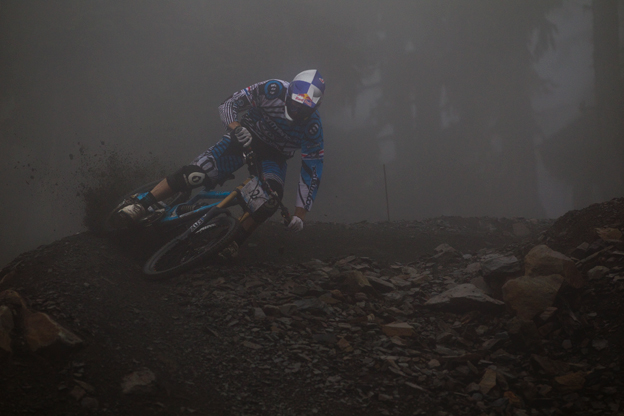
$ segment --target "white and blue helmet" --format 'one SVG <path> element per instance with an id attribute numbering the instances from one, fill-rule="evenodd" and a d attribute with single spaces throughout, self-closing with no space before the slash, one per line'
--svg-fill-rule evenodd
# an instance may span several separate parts
<path id="1" fill-rule="evenodd" d="M 324 80 L 320 73 L 313 69 L 304 71 L 298 74 L 289 85 L 287 91 L 285 116 L 290 120 L 300 121 L 304 120 L 313 114 L 320 106 L 324 94 L 325 86 Z"/>

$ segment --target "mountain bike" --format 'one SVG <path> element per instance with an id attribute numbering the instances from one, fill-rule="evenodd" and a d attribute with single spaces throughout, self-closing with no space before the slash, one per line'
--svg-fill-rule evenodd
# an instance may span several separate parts
<path id="1" fill-rule="evenodd" d="M 281 211 L 281 215 L 285 225 L 289 223 L 291 218 L 287 208 L 283 205 L 276 192 L 272 190 L 258 167 L 256 157 L 250 147 L 243 150 L 244 159 L 250 171 L 250 176 L 231 192 L 219 192 L 202 190 L 192 197 L 187 193 L 175 195 L 168 200 L 150 206 L 146 217 L 138 222 L 134 227 L 154 227 L 158 232 L 175 236 L 148 259 L 143 268 L 143 272 L 146 278 L 157 280 L 168 278 L 189 270 L 210 258 L 214 258 L 233 243 L 246 220 L 264 206 L 274 208 L 276 203 Z M 120 209 L 131 203 L 135 203 L 138 198 L 150 191 L 157 181 L 143 186 L 124 197 L 107 219 L 105 229 L 118 231 L 133 226 L 125 223 L 117 214 Z M 242 212 L 239 216 L 235 216 L 232 209 L 239 206 Z"/>

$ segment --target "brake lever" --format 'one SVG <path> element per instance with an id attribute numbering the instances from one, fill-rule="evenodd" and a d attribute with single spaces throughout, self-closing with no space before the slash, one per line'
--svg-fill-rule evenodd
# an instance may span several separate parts
<path id="1" fill-rule="evenodd" d="M 280 204 L 281 206 L 281 215 L 283 219 L 283 225 L 287 227 L 290 223 L 292 219 L 292 218 L 287 208 L 282 204 Z"/>

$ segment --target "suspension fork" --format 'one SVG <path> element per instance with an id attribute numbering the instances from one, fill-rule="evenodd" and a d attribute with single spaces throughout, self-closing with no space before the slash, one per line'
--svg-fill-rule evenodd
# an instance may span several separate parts
<path id="1" fill-rule="evenodd" d="M 250 178 L 246 178 L 241 185 L 237 186 L 235 190 L 232 191 L 232 192 L 216 205 L 217 207 L 221 208 L 225 208 L 230 205 L 230 204 L 234 199 L 240 195 L 240 191 L 250 180 Z"/>
<path id="2" fill-rule="evenodd" d="M 245 161 L 251 169 L 255 171 L 254 173 L 259 177 L 263 187 L 269 194 L 273 198 L 277 201 L 279 206 L 284 225 L 288 225 L 292 218 L 289 212 L 287 207 L 283 204 L 278 195 L 271 187 L 269 183 L 266 180 L 263 173 L 259 168 L 253 151 L 251 147 L 244 149 L 243 153 Z"/>
<path id="3" fill-rule="evenodd" d="M 215 206 L 219 208 L 224 208 L 230 205 L 231 202 L 240 195 L 240 191 L 244 185 L 245 185 L 251 180 L 248 177 L 245 181 L 234 190 L 225 198 Z M 245 212 L 237 219 L 249 233 L 259 225 L 252 220 L 249 212 Z M 246 221 L 249 219 L 250 222 Z"/>

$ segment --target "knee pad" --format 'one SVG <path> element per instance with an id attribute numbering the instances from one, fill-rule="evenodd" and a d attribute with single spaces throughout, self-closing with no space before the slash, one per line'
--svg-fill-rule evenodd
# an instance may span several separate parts
<path id="1" fill-rule="evenodd" d="M 173 191 L 179 192 L 191 190 L 198 187 L 205 186 L 210 189 L 212 184 L 211 180 L 201 168 L 195 165 L 186 165 L 167 177 L 167 182 Z"/>

